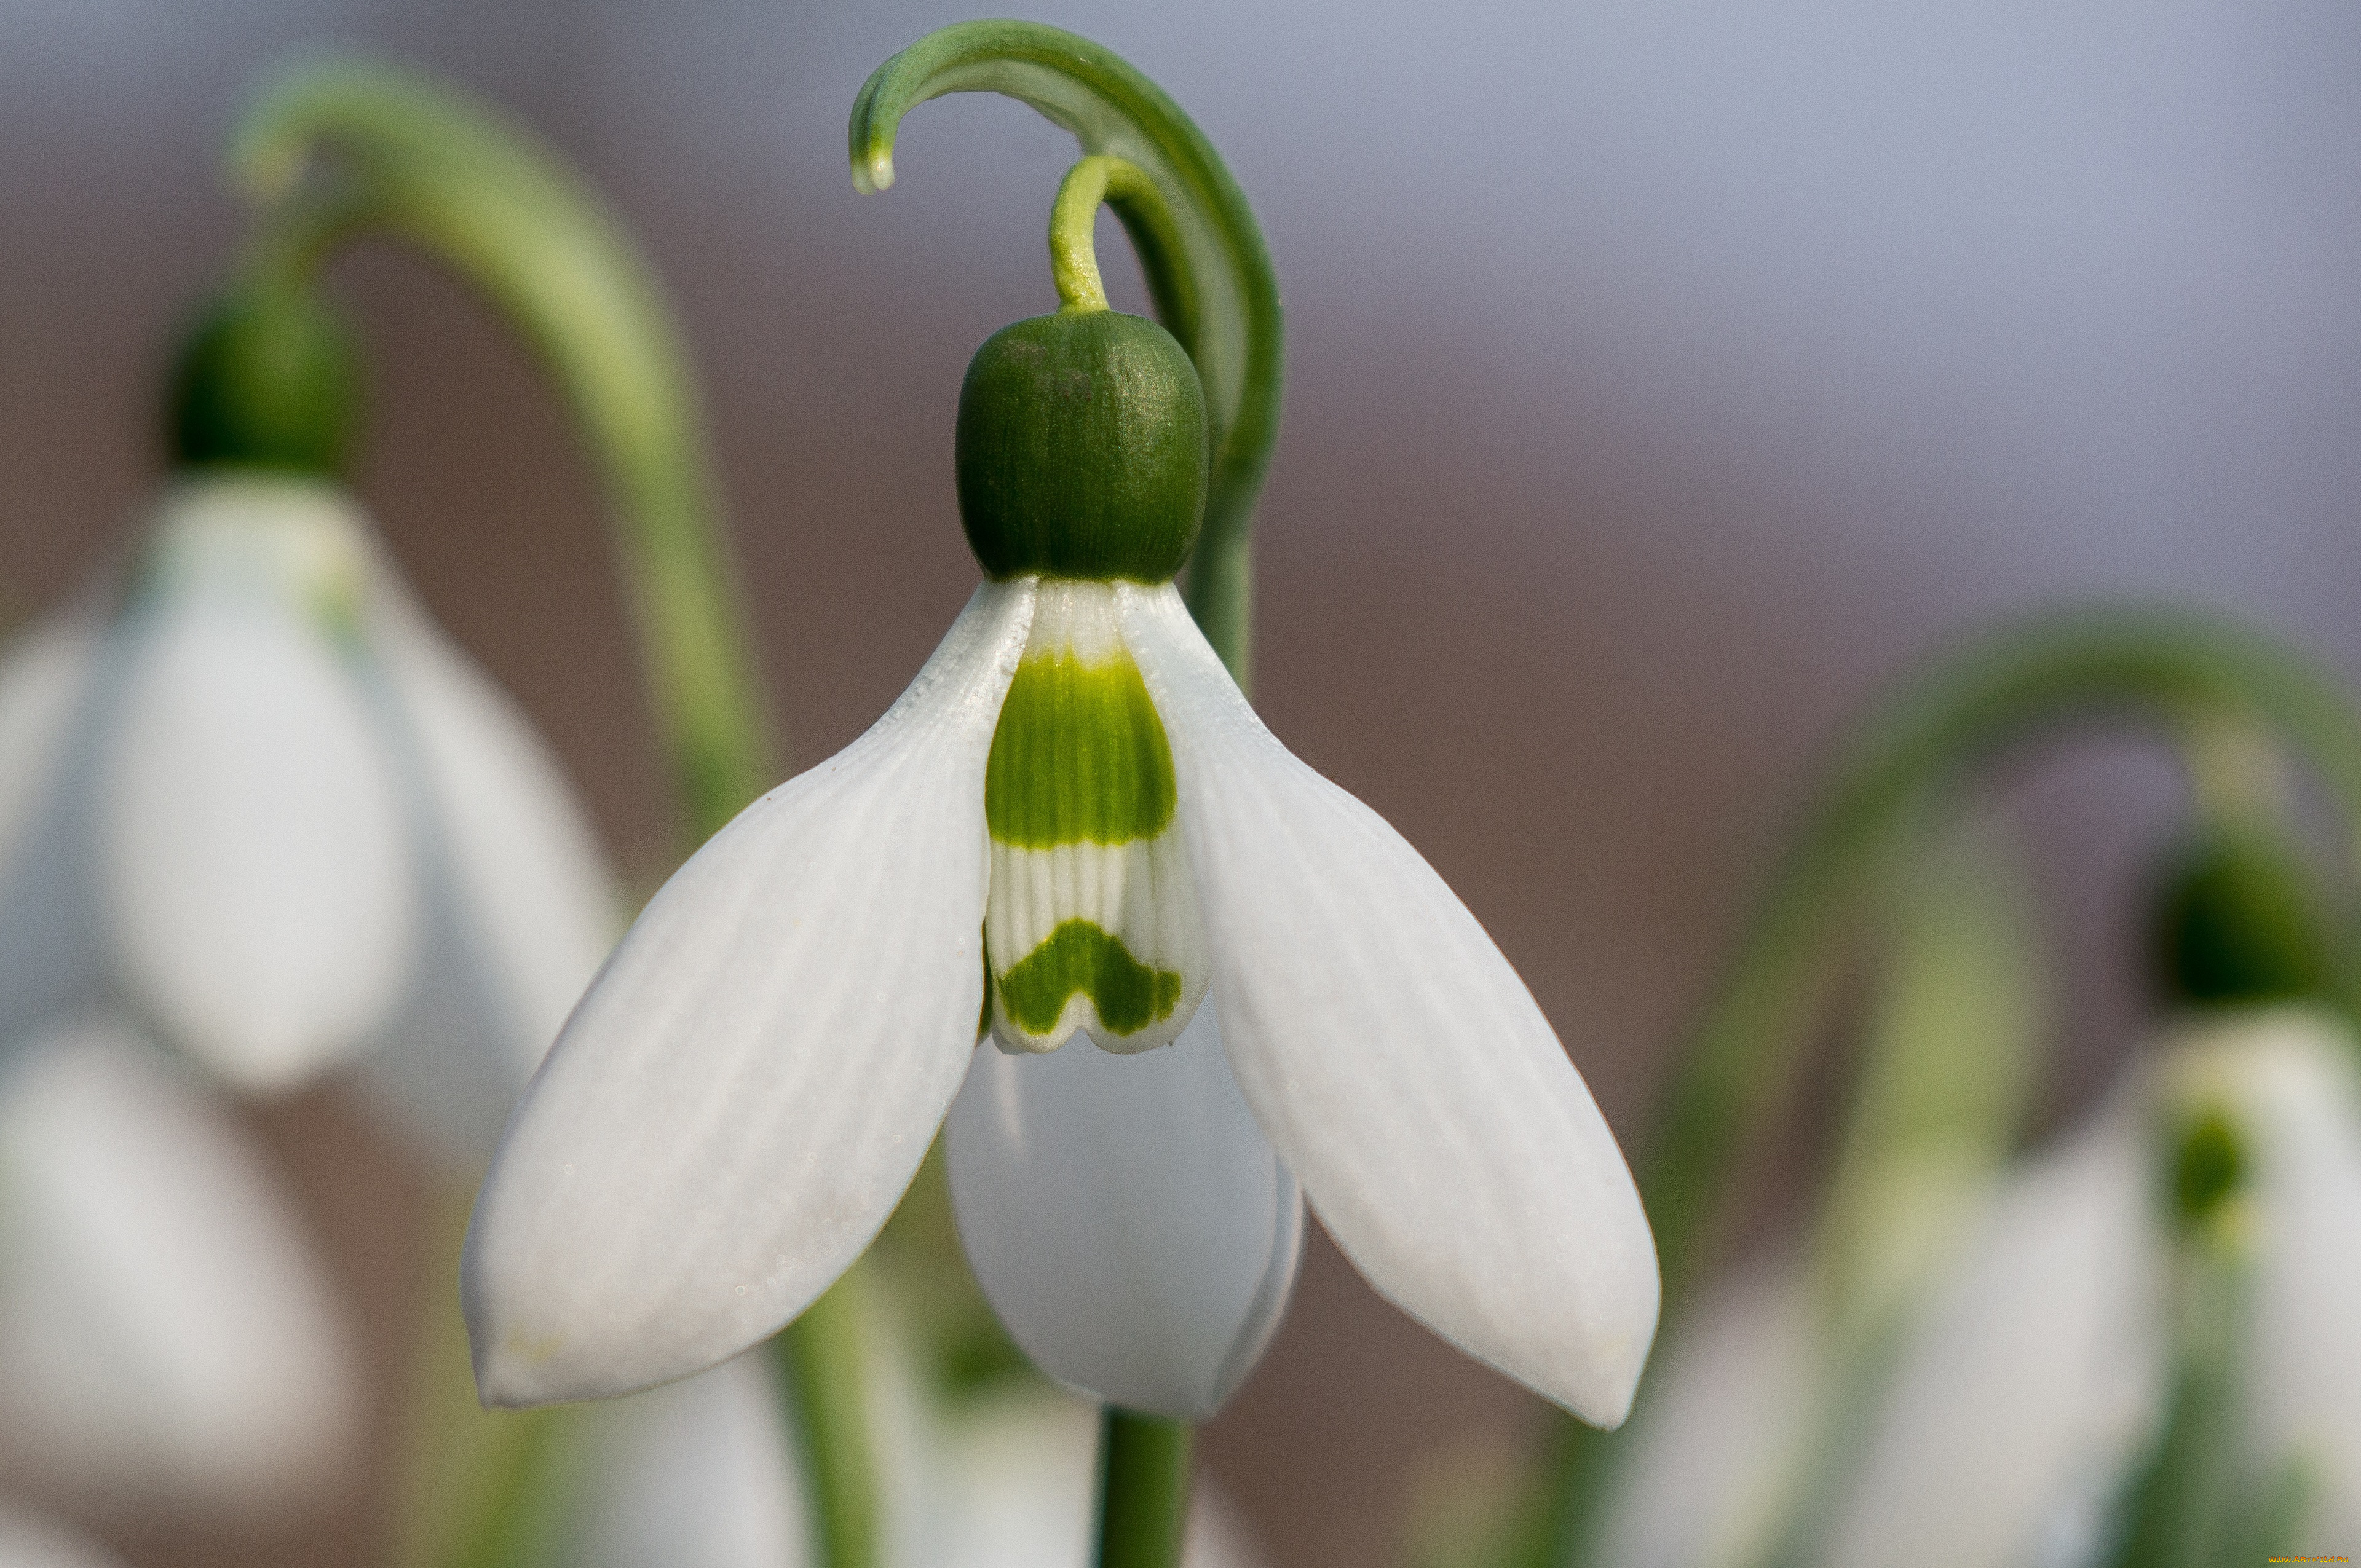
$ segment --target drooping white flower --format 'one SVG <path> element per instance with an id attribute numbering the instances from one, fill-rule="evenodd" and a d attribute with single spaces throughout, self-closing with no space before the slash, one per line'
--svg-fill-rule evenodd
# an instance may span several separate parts
<path id="1" fill-rule="evenodd" d="M 777 1330 L 858 1257 L 902 1193 L 969 1072 L 980 1032 L 1030 1051 L 1081 1031 L 1126 1053 L 1185 1034 L 1191 998 L 1210 997 L 1226 1075 L 1190 1060 L 1191 1046 L 1057 1076 L 983 1058 L 978 1112 L 953 1130 L 1005 1142 L 988 1159 L 958 1155 L 966 1238 L 989 1289 L 1004 1247 L 1133 1320 L 1141 1348 L 1067 1352 L 1072 1312 L 1056 1288 L 993 1294 L 1020 1342 L 1070 1381 L 1115 1380 L 1150 1410 L 1201 1416 L 1251 1360 L 1293 1260 L 1290 1171 L 1344 1250 L 1385 1295 L 1458 1345 L 1597 1422 L 1621 1420 L 1653 1330 L 1658 1285 L 1646 1223 L 1615 1141 L 1536 1004 L 1475 918 L 1383 820 L 1288 753 L 1258 721 L 1168 582 L 1088 581 L 1027 573 L 986 582 L 901 701 L 855 745 L 763 797 L 698 852 L 648 905 L 578 1008 L 521 1105 L 478 1206 L 462 1280 L 484 1396 L 503 1405 L 618 1394 L 708 1366 Z M 1146 1206 L 1118 1179 L 1056 1212 L 1054 1227 L 1135 1228 L 1123 1250 L 1011 1242 L 1002 1223 L 1050 1185 L 1122 1162 L 1132 1140 L 1147 1170 L 1185 1169 L 1187 1144 L 1206 1155 L 1197 1193 L 1145 1179 Z M 1024 1142 L 1039 1120 L 1112 1108 L 1105 1136 Z M 1229 1077 L 1273 1154 L 1245 1138 L 1222 1078 Z M 1105 1069 L 1169 1073 L 1169 1087 L 1138 1091 Z"/>
<path id="2" fill-rule="evenodd" d="M 379 1053 L 384 1099 L 414 1108 L 452 1153 L 483 1157 L 514 1092 L 608 944 L 613 899 L 581 815 L 544 752 L 508 702 L 415 609 L 346 493 L 324 482 L 243 474 L 185 479 L 164 497 L 113 603 L 84 602 L 18 641 L 0 675 L 0 1041 L 66 1009 L 111 996 L 237 1088 L 283 1090 L 391 1035 L 432 1049 Z"/>
<path id="3" fill-rule="evenodd" d="M 164 1515 L 264 1516 L 317 1499 L 348 1475 L 359 1438 L 359 1381 L 342 1320 L 288 1202 L 212 1091 L 117 1020 L 93 1015 L 64 1023 L 23 1044 L 0 1063 L 0 1485 L 88 1516 Z"/>
<path id="4" fill-rule="evenodd" d="M 2361 1542 L 2361 1337 L 2352 1332 L 2352 1304 L 2361 1288 L 2361 1078 L 2350 1033 L 2324 1014 L 2292 1007 L 2185 1027 L 2081 1137 L 2026 1171 L 1998 1201 L 1982 1244 L 1913 1346 L 1831 1561 L 1852 1565 L 1891 1561 L 1905 1536 L 1921 1541 L 1913 1562 L 2000 1568 L 2088 1536 L 2151 1438 L 2168 1387 L 2167 1271 L 2170 1241 L 2159 1151 L 2176 1107 L 2220 1106 L 2243 1131 L 2257 1245 L 2243 1416 L 2248 1461 L 2260 1476 L 2300 1464 L 2310 1483 L 2301 1551 L 2340 1552 Z"/>
<path id="5" fill-rule="evenodd" d="M 1924 1532 L 1912 1561 L 1969 1568 L 2070 1568 L 2070 1542 L 2089 1539 L 2131 1453 L 2158 1418 L 2164 1365 L 2162 1253 L 2149 1234 L 2156 1178 L 2134 1117 L 2119 1110 L 2084 1140 L 2045 1157 L 1982 1195 L 1969 1242 L 1909 1327 L 1905 1367 L 1855 1420 L 1870 1424 L 1859 1474 L 1835 1478 L 1834 1535 L 1817 1545 L 1830 1568 L 1861 1568 L 1893 1561 L 1897 1541 Z M 1662 1361 L 1653 1397 L 1633 1424 L 1596 1560 L 1633 1568 L 1745 1568 L 1795 1522 L 1789 1513 L 1828 1477 L 1797 1472 L 1828 1457 L 1797 1446 L 1810 1428 L 1803 1414 L 1839 1394 L 1828 1382 L 1842 1373 L 1808 1270 L 1789 1255 L 1743 1272 L 1682 1327 Z"/>

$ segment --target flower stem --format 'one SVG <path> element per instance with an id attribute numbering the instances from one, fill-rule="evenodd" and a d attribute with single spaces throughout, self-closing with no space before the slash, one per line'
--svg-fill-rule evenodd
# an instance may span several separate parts
<path id="1" fill-rule="evenodd" d="M 860 1276 L 856 1272 L 842 1278 L 775 1338 L 772 1344 L 791 1406 L 800 1416 L 801 1456 L 824 1562 L 839 1568 L 881 1563 L 873 1458 L 864 1416 Z"/>
<path id="2" fill-rule="evenodd" d="M 1067 173 L 1053 205 L 1049 233 L 1053 279 L 1061 299 L 1061 311 L 1069 313 L 1104 311 L 1109 305 L 1095 255 L 1096 208 L 1104 202 L 1113 206 L 1126 224 L 1159 236 L 1155 248 L 1169 251 L 1177 246 L 1178 228 L 1158 189 L 1138 167 L 1113 155 L 1095 155 L 1080 159 Z"/>
<path id="3" fill-rule="evenodd" d="M 1190 354 L 1206 394 L 1211 455 L 1207 513 L 1186 583 L 1188 601 L 1207 638 L 1243 687 L 1250 677 L 1250 532 L 1253 511 L 1277 435 L 1283 367 L 1283 328 L 1277 279 L 1254 214 L 1212 143 L 1160 88 L 1114 52 L 1078 35 L 1031 22 L 984 20 L 941 27 L 895 55 L 874 72 L 855 101 L 849 133 L 853 181 L 865 193 L 892 185 L 895 137 L 902 115 L 921 102 L 954 91 L 994 91 L 1027 103 L 1075 135 L 1086 154 L 1113 154 L 1134 166 L 1161 197 L 1166 220 L 1157 222 L 1144 203 L 1109 195 L 1137 251 L 1158 318 Z"/>
<path id="4" fill-rule="evenodd" d="M 1803 1062 L 1808 1025 L 1824 1000 L 1849 935 L 1909 822 L 1951 797 L 1990 760 L 2071 724 L 2126 720 L 2177 740 L 2228 720 L 2276 737 L 2317 774 L 2361 849 L 2361 729 L 2347 696 L 2302 657 L 2226 621 L 2191 611 L 2116 608 L 2054 614 L 2006 630 L 1934 667 L 1872 718 L 1839 762 L 1758 911 L 1719 991 L 1686 1044 L 1637 1170 L 1663 1272 L 1668 1322 L 1708 1263 L 1742 1159 L 1784 1112 Z M 1615 1441 L 1566 1417 L 1555 1426 L 1535 1513 L 1537 1528 L 1514 1558 L 1525 1565 L 1578 1565 L 1595 1562 L 1587 1527 L 1609 1478 Z"/>
<path id="5" fill-rule="evenodd" d="M 760 678 L 690 378 L 669 312 L 646 262 L 595 193 L 527 128 L 415 75 L 380 64 L 343 60 L 301 68 L 277 81 L 244 116 L 233 147 L 233 173 L 248 194 L 268 204 L 249 264 L 274 276 L 305 282 L 341 242 L 375 234 L 404 240 L 449 268 L 487 297 L 541 359 L 579 421 L 606 485 L 620 569 L 633 613 L 651 704 L 674 774 L 688 845 L 708 839 L 781 774 L 780 748 Z M 782 1332 L 781 1359 L 798 1369 L 795 1414 L 816 1486 L 812 1500 L 828 1568 L 873 1568 L 874 1506 L 853 1319 L 840 1287 Z"/>
<path id="6" fill-rule="evenodd" d="M 570 403 L 601 472 L 652 698 L 693 841 L 702 841 L 776 778 L 778 748 L 756 668 L 691 382 L 669 312 L 645 261 L 596 194 L 526 127 L 408 72 L 368 61 L 337 60 L 301 68 L 273 82 L 243 118 L 231 151 L 234 176 L 266 209 L 252 253 L 256 266 L 305 280 L 344 241 L 374 234 L 408 241 L 479 290 L 533 350 Z"/>
<path id="7" fill-rule="evenodd" d="M 1178 1568 L 1184 1545 L 1192 1467 L 1193 1429 L 1190 1423 L 1139 1414 L 1110 1405 L 1104 1408 L 1101 1433 L 1095 1561 L 1098 1568 Z"/>

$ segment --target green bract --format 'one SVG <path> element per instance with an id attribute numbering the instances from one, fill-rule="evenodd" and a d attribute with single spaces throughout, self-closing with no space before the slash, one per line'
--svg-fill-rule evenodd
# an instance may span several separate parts
<path id="1" fill-rule="evenodd" d="M 1017 322 L 987 340 L 970 365 L 958 408 L 955 462 L 961 521 L 984 573 L 996 580 L 1031 574 L 1082 579 L 1159 582 L 1170 579 L 1188 557 L 1204 514 L 1208 465 L 1204 398 L 1196 371 L 1174 337 L 1152 321 L 1110 311 L 1067 312 Z"/>
<path id="2" fill-rule="evenodd" d="M 343 475 L 359 418 L 359 370 L 349 335 L 334 312 L 314 297 L 296 289 L 264 285 L 232 290 L 211 303 L 194 323 L 173 368 L 168 395 L 167 434 L 171 463 L 181 468 L 244 467 L 327 477 Z"/>

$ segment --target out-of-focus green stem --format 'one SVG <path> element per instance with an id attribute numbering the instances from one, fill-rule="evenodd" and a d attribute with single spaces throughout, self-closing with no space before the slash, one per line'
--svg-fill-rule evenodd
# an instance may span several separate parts
<path id="1" fill-rule="evenodd" d="M 411 242 L 478 289 L 532 346 L 570 402 L 603 477 L 653 704 L 694 841 L 702 841 L 776 778 L 777 750 L 738 591 L 692 385 L 661 291 L 636 248 L 598 197 L 524 126 L 412 73 L 373 61 L 336 60 L 302 67 L 272 84 L 244 116 L 231 151 L 234 176 L 254 199 L 269 203 L 254 253 L 283 269 L 316 267 L 341 240 L 378 233 Z"/>
<path id="2" fill-rule="evenodd" d="M 1193 1429 L 1190 1423 L 1156 1418 L 1108 1406 L 1103 1411 L 1099 1466 L 1099 1495 L 1095 1562 L 1098 1568 L 1179 1568 L 1184 1545 L 1192 1465 Z"/>
<path id="3" fill-rule="evenodd" d="M 799 1412 L 804 1464 L 824 1563 L 834 1565 L 875 1564 L 883 1561 L 872 1436 L 864 1418 L 862 1279 L 858 1270 L 837 1282 L 772 1343 L 791 1408 Z"/>
<path id="4" fill-rule="evenodd" d="M 1784 1111 L 1835 962 L 1901 827 L 2000 755 L 2072 724 L 2122 722 L 2177 738 L 2226 719 L 2276 737 L 2310 767 L 2340 806 L 2361 850 L 2361 730 L 2349 698 L 2302 657 L 2233 624 L 2201 613 L 2160 609 L 2107 609 L 2045 616 L 1982 641 L 1906 684 L 1841 755 L 1740 946 L 1738 959 L 1687 1042 L 1636 1168 L 1663 1268 L 1667 1322 L 1676 1314 L 1706 1264 L 1741 1161 Z M 1613 1439 L 1564 1417 L 1554 1431 L 1535 1532 L 1514 1558 L 1532 1566 L 1592 1563 L 1587 1529 L 1609 1473 Z"/>
<path id="5" fill-rule="evenodd" d="M 391 1568 L 562 1568 L 584 1451 L 580 1407 L 548 1407 L 528 1410 L 486 1410 L 477 1401 L 467 1332 L 455 1296 L 438 1292 L 427 1301 L 407 1420 L 410 1451 L 403 1456 L 402 1499 Z M 435 1271 L 455 1270 L 475 1192 L 473 1182 L 441 1187 L 430 1212 L 428 1255 Z"/>
<path id="6" fill-rule="evenodd" d="M 761 682 L 690 378 L 669 312 L 648 266 L 600 200 L 525 126 L 420 77 L 379 63 L 339 60 L 299 69 L 272 84 L 243 119 L 232 150 L 236 179 L 266 210 L 250 264 L 300 280 L 347 239 L 379 234 L 412 244 L 479 291 L 532 347 L 570 403 L 606 484 L 617 554 L 637 629 L 649 695 L 680 798 L 688 845 L 708 839 L 781 774 L 780 749 Z M 795 1408 L 828 1568 L 873 1568 L 874 1508 L 857 1345 L 840 1288 L 784 1330 L 780 1356 L 798 1371 Z"/>
<path id="7" fill-rule="evenodd" d="M 1243 687 L 1250 677 L 1250 521 L 1278 431 L 1283 367 L 1282 317 L 1276 277 L 1253 212 L 1214 148 L 1167 93 L 1113 51 L 1070 32 L 1027 21 L 987 20 L 958 24 L 932 32 L 881 65 L 856 99 L 848 135 L 854 183 L 862 192 L 883 191 L 893 183 L 895 137 L 902 115 L 918 104 L 953 91 L 990 91 L 1019 99 L 1075 135 L 1086 154 L 1113 154 L 1137 167 L 1163 198 L 1164 220 L 1138 203 L 1113 202 L 1137 251 L 1159 319 L 1191 355 L 1206 393 L 1212 462 L 1206 519 L 1189 569 L 1184 593 L 1201 628 Z"/>

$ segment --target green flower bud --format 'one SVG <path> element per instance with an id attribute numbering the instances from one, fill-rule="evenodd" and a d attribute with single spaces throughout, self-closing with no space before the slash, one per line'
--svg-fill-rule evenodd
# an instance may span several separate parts
<path id="1" fill-rule="evenodd" d="M 2256 1003 L 2323 998 L 2333 990 L 2334 965 L 2328 919 L 2319 890 L 2291 846 L 2277 833 L 2254 828 L 2213 828 L 2195 836 L 2171 858 L 2159 883 L 2151 937 L 2158 981 L 2166 997 L 2178 1003 L 2206 1005 Z"/>
<path id="2" fill-rule="evenodd" d="M 250 284 L 231 288 L 204 308 L 185 339 L 171 373 L 166 418 L 170 459 L 179 468 L 250 468 L 324 477 L 342 477 L 359 422 L 359 369 L 350 336 L 334 311 L 311 294 L 281 285 Z"/>
<path id="3" fill-rule="evenodd" d="M 1202 523 L 1209 478 L 1205 401 L 1194 366 L 1176 340 L 1154 321 L 1105 310 L 1082 310 L 1023 320 L 996 333 L 978 351 L 965 377 L 957 416 L 955 462 L 959 501 L 969 543 L 987 576 L 998 579 L 1030 574 L 1082 579 L 1161 582 L 1173 576 L 1186 559 Z"/>

